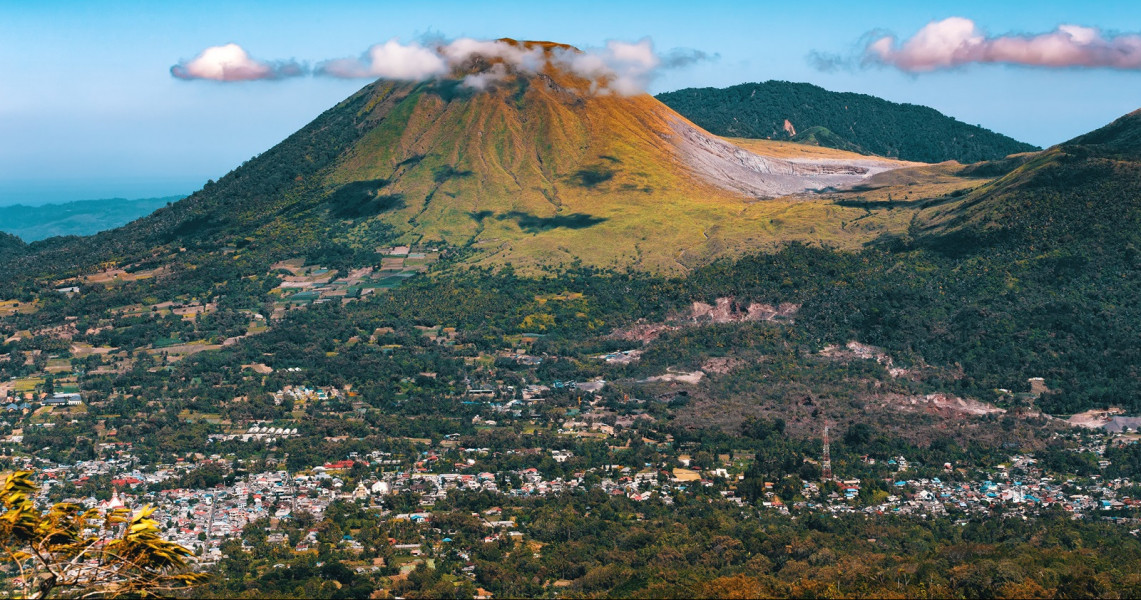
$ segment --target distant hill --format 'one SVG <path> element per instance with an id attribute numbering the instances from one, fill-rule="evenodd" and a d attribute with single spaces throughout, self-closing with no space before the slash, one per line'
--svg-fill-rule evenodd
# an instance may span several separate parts
<path id="1" fill-rule="evenodd" d="M 715 134 L 724 136 L 797 141 L 912 161 L 935 162 L 954 160 L 964 163 L 998 159 L 1009 154 L 1037 150 L 1036 147 L 980 127 L 966 124 L 924 106 L 895 103 L 865 94 L 833 92 L 811 84 L 769 81 L 764 83 L 747 83 L 725 88 L 691 88 L 660 94 L 657 98 L 696 124 Z"/>
<path id="2" fill-rule="evenodd" d="M 84 236 L 119 227 L 134 220 L 147 215 L 168 204 L 181 200 L 181 196 L 129 200 L 121 198 L 79 201 L 35 206 L 15 205 L 0 207 L 0 230 L 15 235 L 27 242 L 37 241 L 51 237 L 72 235 Z"/>
<path id="3" fill-rule="evenodd" d="M 961 196 L 926 200 L 927 206 L 915 214 L 908 231 L 912 248 L 955 265 L 954 278 L 939 286 L 940 294 L 956 295 L 950 288 L 962 286 L 955 297 L 966 309 L 951 309 L 922 328 L 930 337 L 921 342 L 913 332 L 908 342 L 930 360 L 959 361 L 970 375 L 1001 388 L 1016 375 L 1045 377 L 1054 392 L 1040 399 L 1038 405 L 1051 412 L 1065 414 L 1096 406 L 1127 405 L 1136 411 L 1141 393 L 1139 340 L 1141 330 L 1141 184 L 1141 113 L 1133 113 L 1097 130 L 1041 152 L 1001 161 L 1014 169 Z M 918 301 L 911 310 L 922 310 Z"/>

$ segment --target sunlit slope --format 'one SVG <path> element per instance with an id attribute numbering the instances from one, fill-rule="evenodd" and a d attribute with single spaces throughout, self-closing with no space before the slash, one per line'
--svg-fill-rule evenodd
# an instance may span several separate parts
<path id="1" fill-rule="evenodd" d="M 739 147 L 760 155 L 789 159 L 800 159 L 813 160 L 818 159 L 852 161 L 869 161 L 878 162 L 896 167 L 911 166 L 926 164 L 857 153 L 852 151 L 791 141 L 730 137 L 725 137 L 727 141 Z"/>
<path id="2" fill-rule="evenodd" d="M 670 114 L 649 96 L 573 98 L 556 86 L 532 81 L 518 87 L 449 97 L 439 84 L 422 84 L 394 107 L 388 120 L 362 137 L 325 179 L 330 198 L 343 204 L 330 204 L 330 211 L 360 221 L 348 235 L 355 242 L 365 242 L 373 220 L 382 220 L 401 234 L 401 241 L 476 245 L 489 255 L 526 263 L 568 262 L 576 257 L 590 264 L 639 264 L 654 269 L 674 262 L 673 250 L 701 243 L 704 228 L 743 209 L 747 199 L 700 180 L 687 170 L 671 144 Z M 338 191 L 359 186 L 359 182 L 374 182 L 363 194 L 385 199 L 357 215 L 346 211 Z"/>
<path id="3" fill-rule="evenodd" d="M 747 250 L 757 242 L 816 241 L 833 237 L 828 230 L 838 228 L 833 208 L 765 198 L 758 210 L 758 199 L 865 179 L 870 173 L 906 164 L 833 151 L 790 152 L 791 143 L 774 152 L 751 153 L 702 131 L 648 95 L 630 96 L 583 94 L 582 84 L 563 74 L 549 73 L 536 77 L 520 77 L 492 90 L 477 92 L 448 81 L 419 84 L 402 95 L 399 101 L 384 107 L 387 115 L 345 154 L 323 180 L 331 213 L 355 220 L 345 239 L 355 244 L 366 244 L 378 221 L 394 229 L 403 243 L 442 243 L 476 248 L 475 261 L 522 266 L 564 266 L 576 260 L 593 265 L 668 270 L 683 269 L 715 256 Z M 360 202 L 360 209 L 345 210 L 346 203 Z"/>

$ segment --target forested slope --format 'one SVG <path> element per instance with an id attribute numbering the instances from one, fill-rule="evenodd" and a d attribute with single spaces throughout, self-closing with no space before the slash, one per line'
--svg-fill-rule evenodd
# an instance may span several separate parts
<path id="1" fill-rule="evenodd" d="M 0 260 L 10 259 L 19 254 L 23 253 L 27 246 L 16 236 L 4 232 L 0 232 Z"/>
<path id="2" fill-rule="evenodd" d="M 660 94 L 657 98 L 690 120 L 713 133 L 724 136 L 801 141 L 831 147 L 921 162 L 940 162 L 948 160 L 970 163 L 1001 158 L 1009 154 L 1037 150 L 1033 146 L 977 126 L 964 123 L 924 106 L 896 103 L 864 94 L 832 92 L 811 84 L 770 81 L 762 83 L 747 83 L 725 88 L 691 88 Z M 784 128 L 786 119 L 795 131 L 795 136 Z"/>

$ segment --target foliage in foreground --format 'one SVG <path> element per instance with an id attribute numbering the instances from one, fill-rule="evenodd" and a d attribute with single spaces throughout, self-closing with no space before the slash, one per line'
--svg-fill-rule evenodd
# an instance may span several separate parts
<path id="1" fill-rule="evenodd" d="M 191 572 L 185 559 L 192 554 L 188 549 L 160 537 L 157 522 L 150 518 L 155 508 L 145 507 L 133 514 L 126 508 L 111 509 L 105 512 L 68 503 L 58 503 L 43 512 L 31 499 L 37 488 L 29 471 L 18 471 L 7 477 L 0 491 L 0 501 L 6 511 L 0 517 L 0 545 L 6 562 L 13 564 L 18 572 L 17 586 L 22 587 L 22 596 L 30 598 L 47 598 L 53 595 L 72 595 L 85 598 L 159 597 L 203 583 L 207 575 Z"/>

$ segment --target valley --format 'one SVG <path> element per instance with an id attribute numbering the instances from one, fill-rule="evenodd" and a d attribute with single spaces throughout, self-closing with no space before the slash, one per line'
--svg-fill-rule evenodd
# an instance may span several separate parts
<path id="1" fill-rule="evenodd" d="M 1135 415 L 1141 414 L 1141 253 L 1141 112 L 1042 151 L 983 130 L 961 156 L 989 160 L 921 162 L 874 154 L 852 141 L 835 148 L 806 140 L 717 137 L 647 94 L 599 93 L 597 82 L 565 67 L 570 46 L 504 39 L 442 76 L 415 82 L 381 79 L 367 85 L 281 142 L 193 194 L 119 228 L 84 237 L 0 238 L 0 463 L 36 474 L 35 499 L 103 511 L 153 505 L 155 530 L 189 550 L 194 568 L 213 574 L 199 591 L 209 596 L 375 597 L 786 596 L 1085 596 L 1137 587 L 1141 453 Z M 932 112 L 873 102 L 896 122 L 921 122 L 932 131 L 969 127 Z M 543 59 L 535 64 L 506 61 L 515 51 Z M 936 136 L 941 153 L 958 142 Z"/>

